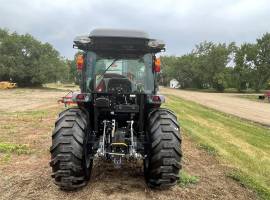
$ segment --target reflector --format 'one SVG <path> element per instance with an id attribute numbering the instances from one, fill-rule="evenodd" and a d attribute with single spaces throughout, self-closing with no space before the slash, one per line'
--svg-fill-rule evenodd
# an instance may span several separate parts
<path id="1" fill-rule="evenodd" d="M 154 95 L 153 97 L 152 95 L 152 101 L 155 102 L 160 102 L 161 100 L 159 96 L 158 95 Z"/>
<path id="2" fill-rule="evenodd" d="M 85 98 L 85 94 L 80 93 L 80 95 L 79 93 L 76 97 L 77 100 L 84 100 Z"/>
<path id="3" fill-rule="evenodd" d="M 78 55 L 76 61 L 77 66 L 77 70 L 81 71 L 83 68 L 84 62 L 83 55 Z"/>
<path id="4" fill-rule="evenodd" d="M 154 68 L 154 72 L 159 73 L 161 69 L 161 63 L 160 58 L 156 58 L 155 61 Z"/>

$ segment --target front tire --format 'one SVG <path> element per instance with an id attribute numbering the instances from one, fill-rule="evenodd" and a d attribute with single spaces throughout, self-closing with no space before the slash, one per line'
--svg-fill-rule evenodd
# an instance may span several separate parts
<path id="1" fill-rule="evenodd" d="M 92 165 L 92 160 L 87 150 L 87 144 L 89 133 L 89 121 L 88 117 L 87 112 L 81 109 L 77 108 L 71 108 L 66 110 L 59 114 L 59 117 L 56 122 L 52 137 L 52 145 L 50 149 L 51 155 L 51 160 L 50 165 L 52 168 L 52 176 L 56 185 L 65 190 L 73 190 L 79 188 L 83 186 L 87 183 L 90 178 L 91 171 Z"/>
<path id="2" fill-rule="evenodd" d="M 176 116 L 170 110 L 160 108 L 153 111 L 149 114 L 148 121 L 148 137 L 147 135 L 148 144 L 146 148 L 147 150 L 147 155 L 144 161 L 144 168 L 145 178 L 148 185 L 152 188 L 167 188 L 176 185 L 177 181 L 179 178 L 179 172 L 181 168 L 181 157 L 182 159 L 181 143 L 180 128 L 178 124 Z"/>

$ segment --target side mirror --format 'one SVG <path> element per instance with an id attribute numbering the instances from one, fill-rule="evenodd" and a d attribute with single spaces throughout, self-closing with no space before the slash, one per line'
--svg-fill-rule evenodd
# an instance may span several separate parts
<path id="1" fill-rule="evenodd" d="M 83 69 L 84 62 L 83 55 L 78 55 L 76 59 L 77 70 L 80 71 Z"/>
<path id="2" fill-rule="evenodd" d="M 161 63 L 160 58 L 156 58 L 154 63 L 154 67 L 153 71 L 157 73 L 159 73 L 161 70 Z"/>

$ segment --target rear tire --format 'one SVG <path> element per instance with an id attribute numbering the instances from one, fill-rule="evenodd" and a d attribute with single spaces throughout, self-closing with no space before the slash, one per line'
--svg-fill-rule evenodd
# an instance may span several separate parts
<path id="1" fill-rule="evenodd" d="M 144 161 L 144 168 L 145 178 L 148 185 L 152 188 L 167 188 L 175 185 L 179 177 L 179 172 L 181 168 L 181 159 L 182 155 L 181 146 L 181 142 L 180 129 L 177 120 L 176 116 L 169 110 L 160 108 L 150 113 L 148 119 L 148 138 L 147 136 L 148 143 L 146 152 L 147 156 Z"/>
<path id="2" fill-rule="evenodd" d="M 83 186 L 87 183 L 90 178 L 91 171 L 92 165 L 92 160 L 87 150 L 87 143 L 89 135 L 89 130 L 88 123 L 89 125 L 88 113 L 78 108 L 71 108 L 66 110 L 59 114 L 59 118 L 55 121 L 55 128 L 52 135 L 52 145 L 50 149 L 51 155 L 51 160 L 50 165 L 52 168 L 52 176 L 56 185 L 65 190 L 73 190 L 79 188 Z"/>

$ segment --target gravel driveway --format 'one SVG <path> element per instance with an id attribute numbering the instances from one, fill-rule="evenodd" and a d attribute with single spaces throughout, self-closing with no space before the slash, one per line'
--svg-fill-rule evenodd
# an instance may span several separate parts
<path id="1" fill-rule="evenodd" d="M 237 116 L 241 118 L 256 122 L 270 127 L 270 104 L 253 101 L 237 97 L 240 94 L 226 93 L 211 93 L 191 91 L 182 90 L 176 89 L 164 88 L 160 88 L 160 93 L 165 94 L 169 94 L 177 96 L 187 100 L 190 100 L 216 110 L 220 111 Z"/>

